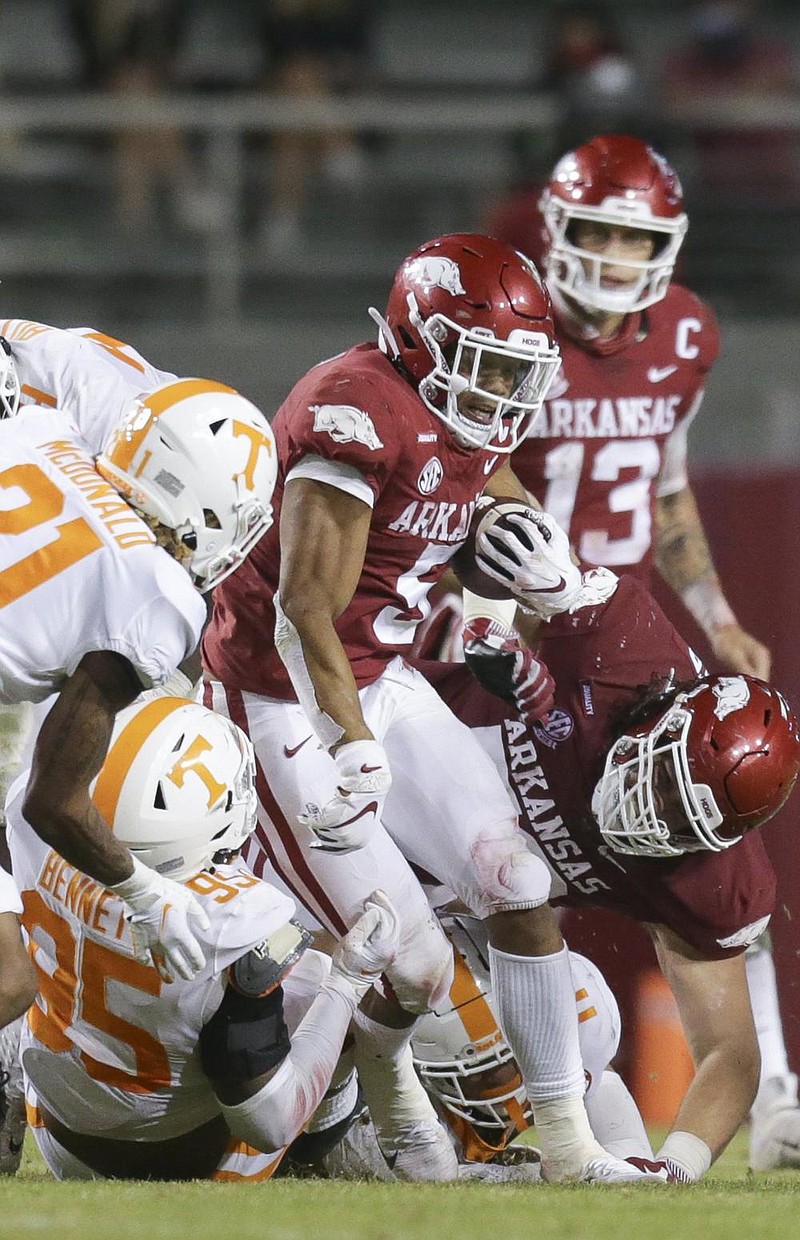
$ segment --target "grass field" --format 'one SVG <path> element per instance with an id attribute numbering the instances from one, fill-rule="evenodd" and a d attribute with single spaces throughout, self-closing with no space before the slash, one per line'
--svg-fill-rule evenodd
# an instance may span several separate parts
<path id="1" fill-rule="evenodd" d="M 512 1240 L 672 1240 L 787 1240 L 800 1235 L 800 1172 L 755 1176 L 747 1174 L 745 1133 L 740 1135 L 701 1185 L 690 1187 L 599 1188 L 590 1186 L 513 1188 L 472 1183 L 440 1186 L 279 1181 L 251 1187 L 221 1184 L 153 1185 L 142 1183 L 58 1184 L 49 1179 L 29 1137 L 21 1174 L 14 1180 L 0 1181 L 0 1239 L 19 1240 L 50 1235 L 56 1240 L 300 1240 Z"/>

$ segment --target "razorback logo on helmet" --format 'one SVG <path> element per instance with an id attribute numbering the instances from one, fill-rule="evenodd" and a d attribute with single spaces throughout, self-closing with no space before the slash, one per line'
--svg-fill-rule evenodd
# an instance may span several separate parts
<path id="1" fill-rule="evenodd" d="M 441 463 L 437 457 L 432 457 L 425 465 L 421 471 L 417 483 L 420 493 L 427 495 L 433 493 L 438 487 L 442 481 L 444 476 L 444 472 Z"/>
<path id="2" fill-rule="evenodd" d="M 362 443 L 371 450 L 378 450 L 384 446 L 376 431 L 372 420 L 367 413 L 353 406 L 324 404 L 309 406 L 309 410 L 314 414 L 314 430 L 327 432 L 335 442 L 343 443 L 356 441 Z"/>
<path id="3" fill-rule="evenodd" d="M 466 291 L 462 284 L 460 268 L 454 260 L 441 256 L 420 256 L 408 264 L 406 275 L 409 280 L 420 285 L 427 290 L 433 287 L 439 287 L 454 296 L 464 295 Z"/>
<path id="4" fill-rule="evenodd" d="M 711 688 L 717 700 L 717 704 L 714 709 L 714 715 L 721 720 L 733 712 L 746 706 L 750 699 L 750 689 L 745 679 L 740 676 L 735 677 L 720 677 Z"/>

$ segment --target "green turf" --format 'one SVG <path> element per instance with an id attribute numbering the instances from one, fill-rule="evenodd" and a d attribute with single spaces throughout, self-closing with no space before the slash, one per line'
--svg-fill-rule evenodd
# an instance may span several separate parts
<path id="1" fill-rule="evenodd" d="M 444 1240 L 614 1240 L 787 1240 L 800 1235 L 800 1173 L 783 1172 L 761 1176 L 747 1175 L 745 1134 L 740 1135 L 702 1184 L 688 1188 L 655 1186 L 614 1188 L 536 1186 L 520 1188 L 475 1184 L 432 1186 L 279 1181 L 255 1186 L 202 1184 L 150 1185 L 139 1183 L 57 1184 L 49 1179 L 29 1137 L 21 1175 L 16 1180 L 0 1181 L 0 1238 L 7 1240 L 47 1237 L 52 1240 L 226 1240 Z"/>

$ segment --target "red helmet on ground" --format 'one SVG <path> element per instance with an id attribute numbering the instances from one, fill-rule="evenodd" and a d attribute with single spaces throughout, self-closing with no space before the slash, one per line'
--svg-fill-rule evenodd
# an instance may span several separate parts
<path id="1" fill-rule="evenodd" d="M 679 178 L 668 162 L 643 140 L 625 135 L 601 135 L 561 157 L 539 202 L 547 235 L 545 270 L 548 283 L 587 308 L 624 313 L 642 309 L 664 298 L 688 224 Z M 625 260 L 626 266 L 640 269 L 639 279 L 627 289 L 602 288 L 601 279 L 603 258 L 595 252 L 581 249 L 574 242 L 574 221 L 585 220 L 638 229 L 655 234 L 656 244 L 652 257 L 645 261 Z"/>
<path id="2" fill-rule="evenodd" d="M 791 792 L 800 769 L 800 729 L 797 719 L 780 692 L 755 677 L 740 675 L 708 677 L 678 695 L 647 721 L 631 728 L 613 744 L 607 756 L 603 775 L 596 789 L 593 807 L 602 835 L 616 852 L 645 856 L 675 856 L 699 850 L 720 851 L 739 841 L 746 832 L 763 825 L 779 811 Z"/>
<path id="3" fill-rule="evenodd" d="M 430 411 L 443 421 L 464 445 L 507 454 L 521 441 L 537 414 L 560 363 L 549 296 L 532 262 L 503 242 L 478 234 L 456 234 L 439 237 L 421 246 L 400 265 L 391 290 L 384 320 L 374 309 L 369 311 L 380 327 L 379 346 L 400 363 Z"/>

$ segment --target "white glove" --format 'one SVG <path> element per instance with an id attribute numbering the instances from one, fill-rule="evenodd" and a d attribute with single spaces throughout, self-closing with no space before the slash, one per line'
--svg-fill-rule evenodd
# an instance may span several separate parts
<path id="1" fill-rule="evenodd" d="M 391 785 L 391 775 L 386 754 L 382 746 L 376 740 L 358 740 L 342 745 L 333 757 L 336 767 L 336 793 L 323 807 L 307 802 L 305 814 L 299 815 L 298 821 L 312 830 L 318 839 L 310 847 L 338 853 L 348 853 L 363 847 L 368 841 L 375 826 L 380 823 L 385 799 Z"/>
<path id="2" fill-rule="evenodd" d="M 133 910 L 128 919 L 133 929 L 134 942 L 144 957 L 149 953 L 161 978 L 166 982 L 173 982 L 176 976 L 190 981 L 205 965 L 205 955 L 193 929 L 210 930 L 209 917 L 188 888 L 155 872 L 133 858 L 134 871 L 129 878 L 109 888 Z"/>
<path id="3" fill-rule="evenodd" d="M 581 586 L 577 597 L 568 609 L 571 614 L 583 608 L 592 607 L 605 603 L 614 593 L 619 583 L 619 578 L 615 573 L 606 568 L 598 567 L 583 572 Z"/>
<path id="4" fill-rule="evenodd" d="M 532 508 L 523 513 L 509 513 L 485 529 L 479 529 L 475 546 L 475 561 L 481 570 L 493 579 L 506 586 L 523 609 L 547 619 L 570 609 L 577 602 L 582 582 L 580 570 L 572 561 L 567 534 L 548 513 Z"/>
<path id="5" fill-rule="evenodd" d="M 399 918 L 393 906 L 384 892 L 376 890 L 366 900 L 365 909 L 360 918 L 333 950 L 331 974 L 345 979 L 360 1000 L 370 987 L 393 961 L 399 948 L 400 936 Z"/>

